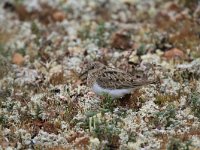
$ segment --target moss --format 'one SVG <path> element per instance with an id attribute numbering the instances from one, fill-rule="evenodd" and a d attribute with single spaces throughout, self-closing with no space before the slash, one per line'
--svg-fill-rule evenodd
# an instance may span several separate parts
<path id="1" fill-rule="evenodd" d="M 6 98 L 11 96 L 11 90 L 10 89 L 6 89 L 4 90 L 0 90 L 0 107 L 4 106 L 3 105 L 3 102 L 6 101 Z"/>
<path id="2" fill-rule="evenodd" d="M 101 110 L 94 111 L 90 111 L 86 112 L 86 116 L 85 120 L 80 121 L 76 124 L 79 124 L 81 128 L 82 128 L 87 131 L 88 129 L 94 138 L 95 137 L 98 138 L 101 142 L 103 141 L 107 141 L 106 146 L 105 144 L 104 149 L 114 149 L 118 148 L 120 144 L 119 141 L 119 135 L 121 132 L 119 127 L 118 126 L 119 123 L 123 123 L 121 119 L 117 117 L 112 119 L 108 121 L 104 115 L 105 111 L 105 109 L 99 109 Z M 132 134 L 130 134 L 130 141 L 133 140 Z M 107 113 L 107 110 L 106 111 Z"/>
<path id="3" fill-rule="evenodd" d="M 74 116 L 78 114 L 78 104 L 75 102 L 71 101 L 70 100 L 66 106 L 65 113 L 65 117 L 66 121 L 72 124 L 73 124 L 73 120 L 71 120 L 75 117 Z"/>
<path id="4" fill-rule="evenodd" d="M 186 7 L 188 7 L 197 6 L 199 1 L 197 0 L 178 0 L 179 4 L 181 4 Z"/>
<path id="5" fill-rule="evenodd" d="M 105 30 L 106 32 L 105 23 L 100 23 L 97 27 L 96 32 L 96 36 L 95 34 L 94 38 L 97 39 L 97 44 L 99 47 L 103 47 L 106 46 L 106 40 L 104 36 Z"/>
<path id="6" fill-rule="evenodd" d="M 160 106 L 164 106 L 166 104 L 170 102 L 177 101 L 179 100 L 179 95 L 172 95 L 168 94 L 170 95 L 164 94 L 159 94 L 155 96 L 156 100 L 155 101 L 156 104 Z"/>
<path id="7" fill-rule="evenodd" d="M 104 22 L 100 22 L 102 23 L 99 23 L 94 31 L 92 31 L 91 24 L 88 24 L 84 26 L 83 27 L 82 29 L 78 31 L 78 35 L 82 40 L 86 40 L 89 39 L 96 43 L 99 47 L 104 47 L 108 45 L 108 40 L 106 36 L 105 37 L 105 32 L 112 32 L 113 29 L 107 29 Z"/>
<path id="8" fill-rule="evenodd" d="M 114 119 L 108 122 L 106 120 L 102 120 L 102 122 L 96 122 L 94 130 L 93 129 L 92 134 L 96 137 L 101 141 L 105 140 L 109 142 L 106 144 L 106 148 L 110 149 L 114 149 L 119 147 L 119 140 L 120 128 L 117 128 L 117 124 L 119 121 Z"/>
<path id="9" fill-rule="evenodd" d="M 90 36 L 91 24 L 86 24 L 88 25 L 84 25 L 81 30 L 78 31 L 78 35 L 82 40 L 86 40 L 86 39 L 90 38 Z"/>
<path id="10" fill-rule="evenodd" d="M 17 50 L 16 51 L 16 52 L 22 54 L 24 57 L 26 54 L 26 48 L 21 48 Z"/>
<path id="11" fill-rule="evenodd" d="M 41 36 L 41 32 L 39 28 L 35 22 L 32 22 L 31 25 L 31 29 L 32 33 L 36 35 L 35 42 L 38 46 L 39 45 L 39 41 Z"/>
<path id="12" fill-rule="evenodd" d="M 173 74 L 173 79 L 178 82 L 179 82 L 183 83 L 181 82 L 191 81 L 197 79 L 197 81 L 200 77 L 200 74 L 199 76 L 198 72 L 191 71 L 188 69 L 183 69 L 181 70 L 180 69 L 176 70 Z"/>
<path id="13" fill-rule="evenodd" d="M 7 121 L 4 115 L 0 115 L 0 124 L 4 126 L 7 122 Z"/>
<path id="14" fill-rule="evenodd" d="M 5 57 L 7 57 L 11 55 L 11 52 L 6 50 L 5 49 L 5 45 L 3 43 L 2 44 L 0 40 L 0 54 L 4 56 Z"/>
<path id="15" fill-rule="evenodd" d="M 152 120 L 154 125 L 156 126 L 154 127 L 164 126 L 166 128 L 174 124 L 175 122 L 176 110 L 174 105 L 169 104 L 166 108 L 166 109 L 159 112 L 155 114 L 155 118 Z"/>
<path id="16" fill-rule="evenodd" d="M 192 110 L 195 116 L 199 118 L 200 121 L 200 93 L 195 92 L 191 94 L 189 99 L 189 103 Z"/>
<path id="17" fill-rule="evenodd" d="M 135 132 L 129 132 L 128 135 L 128 142 L 134 142 L 135 144 L 137 135 Z"/>
<path id="18" fill-rule="evenodd" d="M 117 99 L 112 99 L 109 95 L 105 94 L 103 99 L 100 105 L 102 106 L 100 107 L 109 111 L 113 112 L 114 108 L 116 107 L 118 102 Z"/>
<path id="19" fill-rule="evenodd" d="M 140 56 L 144 55 L 147 51 L 147 47 L 146 49 L 145 44 L 141 44 L 139 48 L 137 49 L 137 53 L 135 53 L 139 56 Z"/>
<path id="20" fill-rule="evenodd" d="M 9 63 L 6 58 L 0 55 L 0 79 L 1 79 L 7 75 L 10 69 L 10 67 Z M 1 49 L 0 52 L 1 54 Z"/>
<path id="21" fill-rule="evenodd" d="M 41 106 L 37 104 L 36 105 L 35 114 L 34 118 L 37 119 L 41 119 L 41 115 L 43 111 L 42 110 Z"/>
<path id="22" fill-rule="evenodd" d="M 168 150 L 188 150 L 192 149 L 189 147 L 193 146 L 191 144 L 192 142 L 190 140 L 186 141 L 182 141 L 179 139 L 173 138 L 171 139 L 170 140 L 168 144 L 167 149 Z"/>
<path id="23" fill-rule="evenodd" d="M 16 5 L 17 4 L 20 5 L 18 4 L 23 4 L 24 0 L 16 0 L 14 1 Z"/>

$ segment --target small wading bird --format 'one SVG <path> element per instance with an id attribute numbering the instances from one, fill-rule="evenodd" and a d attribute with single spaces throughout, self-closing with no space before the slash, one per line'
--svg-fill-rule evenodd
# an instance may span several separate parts
<path id="1" fill-rule="evenodd" d="M 143 78 L 139 79 L 138 80 L 135 76 L 128 73 L 124 71 L 117 69 L 108 67 L 103 64 L 99 62 L 95 62 L 88 64 L 88 65 L 86 69 L 80 76 L 80 77 L 82 80 L 86 80 L 87 78 L 87 84 L 96 94 L 101 96 L 105 94 L 109 95 L 112 99 L 117 98 L 121 98 L 127 94 L 129 94 L 135 90 L 145 85 L 157 83 L 156 82 L 155 80 L 148 80 Z"/>

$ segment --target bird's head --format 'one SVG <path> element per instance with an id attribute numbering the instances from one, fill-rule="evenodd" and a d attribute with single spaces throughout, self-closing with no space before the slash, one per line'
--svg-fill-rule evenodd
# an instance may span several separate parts
<path id="1" fill-rule="evenodd" d="M 82 70 L 84 71 L 80 74 L 80 78 L 83 79 L 87 78 L 88 73 L 97 72 L 95 71 L 100 70 L 104 68 L 105 66 L 105 65 L 97 61 L 89 63 L 88 63 L 86 68 Z"/>

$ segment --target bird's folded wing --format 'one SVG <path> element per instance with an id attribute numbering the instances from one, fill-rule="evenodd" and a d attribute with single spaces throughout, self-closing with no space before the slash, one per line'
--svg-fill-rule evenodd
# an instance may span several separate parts
<path id="1" fill-rule="evenodd" d="M 97 82 L 102 88 L 111 89 L 118 89 L 133 88 L 132 78 L 131 75 L 123 72 L 120 72 L 112 70 L 108 70 L 103 72 L 98 76 L 96 83 Z"/>

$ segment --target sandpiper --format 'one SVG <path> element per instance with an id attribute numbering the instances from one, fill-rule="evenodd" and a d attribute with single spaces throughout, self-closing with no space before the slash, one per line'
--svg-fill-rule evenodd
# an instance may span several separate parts
<path id="1" fill-rule="evenodd" d="M 99 62 L 93 62 L 88 65 L 86 69 L 81 75 L 81 79 L 87 79 L 87 85 L 98 95 L 102 95 L 107 94 L 112 98 L 120 98 L 127 94 L 129 94 L 142 86 L 155 83 L 155 80 L 148 80 L 143 78 L 139 79 L 137 78 L 133 75 L 122 70 L 117 69 L 105 66 L 105 65 Z"/>

